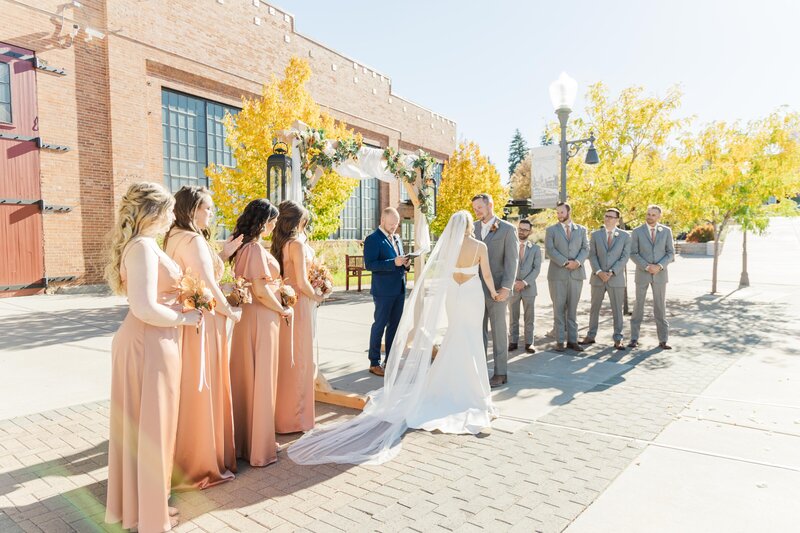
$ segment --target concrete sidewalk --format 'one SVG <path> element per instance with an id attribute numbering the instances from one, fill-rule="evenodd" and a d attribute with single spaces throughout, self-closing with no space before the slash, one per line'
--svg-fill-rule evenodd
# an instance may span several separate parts
<path id="1" fill-rule="evenodd" d="M 597 344 L 581 356 L 551 353 L 552 343 L 537 334 L 535 355 L 516 353 L 509 364 L 510 384 L 494 393 L 501 416 L 490 433 L 474 437 L 409 432 L 403 440 L 404 449 L 397 461 L 378 467 L 296 466 L 281 452 L 278 464 L 262 469 L 242 468 L 235 481 L 198 493 L 179 494 L 180 531 L 338 530 L 502 531 L 786 531 L 800 519 L 793 502 L 800 497 L 800 464 L 796 451 L 800 442 L 800 357 L 794 342 L 800 332 L 800 283 L 788 275 L 800 261 L 800 219 L 774 220 L 770 235 L 750 239 L 750 289 L 738 290 L 741 235 L 729 234 L 720 267 L 720 295 L 710 297 L 711 258 L 680 258 L 671 266 L 668 292 L 673 351 L 658 351 L 652 321 L 644 323 L 641 350 L 621 352 L 610 350 L 610 313 L 603 314 Z M 126 310 L 124 299 L 92 296 L 45 296 L 0 301 L 0 531 L 97 530 L 101 525 L 105 490 L 110 339 Z M 366 341 L 373 308 L 368 294 L 340 294 L 319 310 L 319 366 L 335 387 L 365 393 L 381 386 L 380 379 L 367 373 Z M 537 305 L 536 333 L 549 331 L 552 317 L 543 273 Z M 322 422 L 353 413 L 318 405 L 318 419 Z M 588 288 L 579 315 L 580 327 L 588 323 Z"/>

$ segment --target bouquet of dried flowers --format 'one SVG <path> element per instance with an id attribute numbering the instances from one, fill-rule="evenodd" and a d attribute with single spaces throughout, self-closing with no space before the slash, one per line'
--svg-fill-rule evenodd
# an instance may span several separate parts
<path id="1" fill-rule="evenodd" d="M 193 275 L 191 269 L 187 268 L 179 283 L 180 296 L 179 298 L 184 308 L 213 311 L 216 306 L 216 302 L 209 288 L 205 285 L 204 281 Z M 199 323 L 197 329 L 198 333 L 200 329 Z"/>
<path id="2" fill-rule="evenodd" d="M 283 280 L 281 280 L 279 291 L 279 295 L 282 307 L 293 307 L 297 302 L 297 296 L 296 292 L 292 286 L 285 284 Z M 287 324 L 289 324 L 289 317 L 284 317 Z"/>
<path id="3" fill-rule="evenodd" d="M 333 278 L 329 269 L 319 260 L 315 258 L 308 267 L 308 279 L 313 288 L 316 295 L 326 297 L 333 291 Z"/>
<path id="4" fill-rule="evenodd" d="M 252 295 L 250 289 L 251 283 L 247 282 L 244 277 L 236 277 L 233 281 L 222 285 L 222 288 L 230 305 L 235 306 L 252 303 Z"/>

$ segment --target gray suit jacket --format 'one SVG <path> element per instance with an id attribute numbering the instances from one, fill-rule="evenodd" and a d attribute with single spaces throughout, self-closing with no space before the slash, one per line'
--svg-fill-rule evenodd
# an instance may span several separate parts
<path id="1" fill-rule="evenodd" d="M 590 285 L 601 286 L 605 283 L 597 275 L 597 271 L 614 272 L 612 276 L 605 285 L 611 287 L 626 287 L 625 272 L 626 265 L 630 256 L 631 238 L 629 233 L 618 228 L 614 230 L 611 246 L 608 246 L 607 233 L 605 227 L 593 232 L 590 241 L 589 261 L 592 271 L 590 278 Z"/>
<path id="2" fill-rule="evenodd" d="M 546 229 L 545 240 L 545 249 L 550 261 L 547 280 L 563 280 L 567 279 L 580 280 L 586 280 L 584 262 L 588 258 L 589 248 L 586 228 L 573 222 L 570 239 L 568 240 L 563 226 L 559 223 L 554 224 Z M 575 260 L 580 263 L 580 267 L 573 271 L 568 271 L 564 265 L 570 260 Z"/>
<path id="3" fill-rule="evenodd" d="M 520 261 L 516 279 L 526 282 L 527 286 L 520 292 L 521 296 L 537 296 L 536 280 L 540 273 L 542 260 L 540 247 L 526 240 L 524 257 Z"/>
<path id="4" fill-rule="evenodd" d="M 485 243 L 487 247 L 490 266 L 495 287 L 497 291 L 504 287 L 513 292 L 513 284 L 516 278 L 518 262 L 518 241 L 514 225 L 497 218 L 498 226 L 496 231 L 489 231 L 485 239 L 481 239 L 481 222 L 477 220 L 474 224 L 475 237 Z M 479 275 L 485 291 L 488 295 L 488 289 L 483 281 L 483 277 Z"/>
<path id="5" fill-rule="evenodd" d="M 633 230 L 631 235 L 632 239 L 631 246 L 631 259 L 636 265 L 635 279 L 636 283 L 649 283 L 664 284 L 668 282 L 667 266 L 674 261 L 675 252 L 672 232 L 670 228 L 661 224 L 657 224 L 655 242 L 651 242 L 649 228 L 646 223 Z M 654 275 L 650 274 L 645 270 L 648 264 L 660 264 L 664 269 Z"/>

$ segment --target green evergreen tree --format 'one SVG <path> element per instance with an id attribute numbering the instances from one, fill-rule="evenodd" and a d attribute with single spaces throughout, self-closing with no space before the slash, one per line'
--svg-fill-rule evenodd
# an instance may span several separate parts
<path id="1" fill-rule="evenodd" d="M 509 156 L 508 160 L 509 166 L 509 176 L 513 175 L 514 171 L 526 156 L 528 152 L 528 148 L 527 143 L 520 133 L 519 129 L 516 129 L 509 148 Z"/>

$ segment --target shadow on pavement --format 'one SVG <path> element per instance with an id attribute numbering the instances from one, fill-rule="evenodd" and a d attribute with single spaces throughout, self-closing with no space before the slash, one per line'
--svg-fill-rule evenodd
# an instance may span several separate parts
<path id="1" fill-rule="evenodd" d="M 99 337 L 113 335 L 128 312 L 128 305 L 118 305 L 111 307 L 71 309 L 61 311 L 27 313 L 5 317 L 0 322 L 0 336 L 3 340 L 3 348 L 9 350 L 20 350 L 78 342 Z"/>

